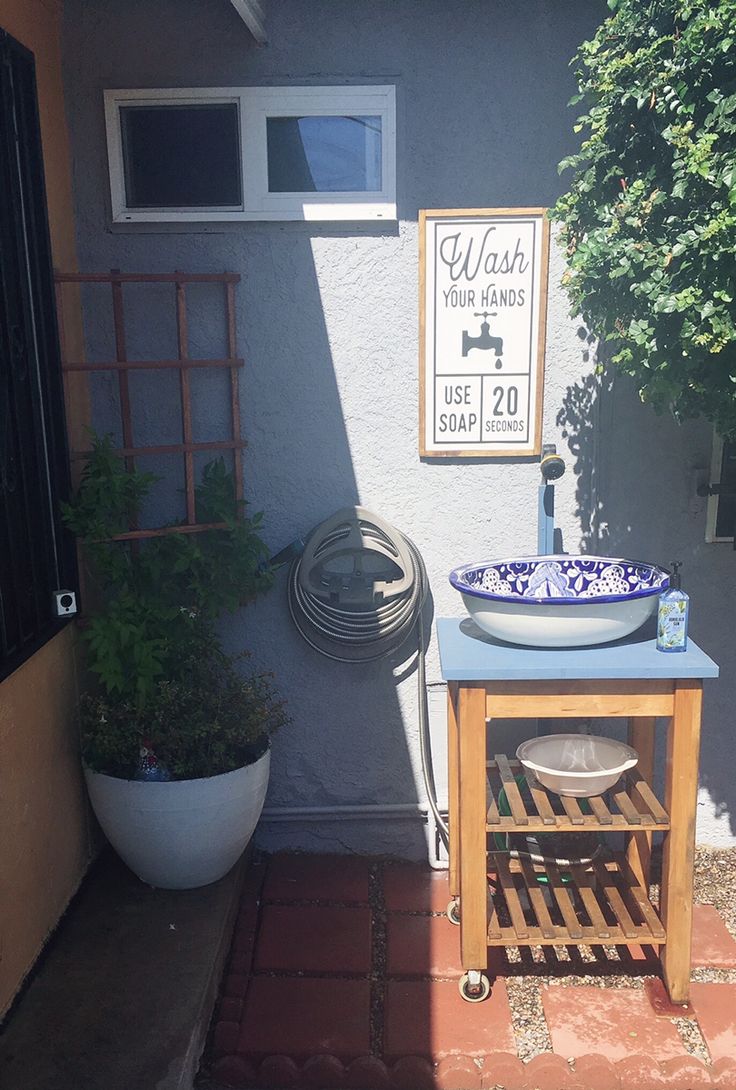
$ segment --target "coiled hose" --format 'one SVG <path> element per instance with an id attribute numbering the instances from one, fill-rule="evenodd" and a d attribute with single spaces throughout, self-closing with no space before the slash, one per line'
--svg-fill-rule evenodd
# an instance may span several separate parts
<path id="1" fill-rule="evenodd" d="M 448 826 L 439 809 L 432 770 L 426 686 L 426 638 L 423 613 L 428 591 L 426 567 L 419 550 L 407 536 L 384 520 L 362 508 L 356 507 L 340 512 L 314 529 L 309 536 L 304 554 L 293 561 L 289 572 L 288 589 L 289 610 L 296 628 L 311 647 L 334 661 L 345 663 L 372 662 L 395 654 L 407 645 L 407 656 L 416 652 L 421 764 L 427 799 L 445 847 L 449 842 Z M 359 545 L 366 553 L 375 552 L 382 563 L 396 566 L 395 593 L 389 581 L 385 591 L 368 600 L 342 602 L 336 586 L 350 584 L 351 571 L 342 578 L 329 573 L 329 559 L 350 552 L 353 559 L 361 554 L 354 549 Z"/>

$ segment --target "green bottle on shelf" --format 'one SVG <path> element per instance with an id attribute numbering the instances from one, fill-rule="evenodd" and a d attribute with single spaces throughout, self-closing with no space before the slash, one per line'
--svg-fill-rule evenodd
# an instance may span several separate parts
<path id="1" fill-rule="evenodd" d="M 689 614 L 689 596 L 681 589 L 680 562 L 673 562 L 670 586 L 659 598 L 656 648 L 663 652 L 686 652 Z"/>

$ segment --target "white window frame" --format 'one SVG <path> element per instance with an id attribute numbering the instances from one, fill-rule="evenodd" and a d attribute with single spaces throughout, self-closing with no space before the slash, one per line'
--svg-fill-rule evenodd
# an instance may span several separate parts
<path id="1" fill-rule="evenodd" d="M 129 89 L 105 90 L 104 96 L 113 223 L 299 220 L 303 221 L 348 220 L 396 220 L 396 126 L 395 87 L 391 85 L 333 86 Z M 236 207 L 135 209 L 126 206 L 120 107 L 131 103 L 159 105 L 189 105 L 227 103 L 236 102 L 239 110 L 242 205 Z M 373 192 L 288 193 L 269 193 L 267 170 L 267 118 L 326 115 L 380 116 L 382 127 L 381 156 L 382 170 L 381 189 Z"/>

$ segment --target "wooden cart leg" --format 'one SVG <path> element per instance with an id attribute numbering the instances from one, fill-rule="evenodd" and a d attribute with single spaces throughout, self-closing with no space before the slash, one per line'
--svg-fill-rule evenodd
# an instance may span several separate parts
<path id="1" fill-rule="evenodd" d="M 653 779 L 656 717 L 636 717 L 628 720 L 628 742 L 639 754 L 638 770 L 644 779 L 651 787 Z M 626 856 L 631 869 L 644 889 L 648 890 L 650 879 L 650 868 L 652 845 L 652 833 L 639 831 L 627 834 Z M 646 805 L 634 788 L 631 799 L 646 809 Z"/>
<path id="2" fill-rule="evenodd" d="M 457 707 L 458 703 L 458 686 L 456 682 L 448 682 L 447 693 L 447 757 L 448 779 L 449 829 L 449 891 L 452 898 L 458 898 L 460 893 L 459 876 L 459 860 L 460 850 L 459 833 L 460 829 L 459 816 L 458 753 Z"/>
<path id="3" fill-rule="evenodd" d="M 462 682 L 459 691 L 458 709 L 459 761 L 458 776 L 460 799 L 460 857 L 459 861 L 461 916 L 461 957 L 464 970 L 484 970 L 487 964 L 487 926 L 486 823 L 486 707 L 485 685 Z"/>
<path id="4" fill-rule="evenodd" d="M 689 1001 L 691 954 L 693 877 L 702 694 L 702 682 L 698 680 L 677 680 L 674 697 L 674 714 L 668 730 L 665 801 L 671 825 L 664 842 L 662 884 L 660 904 L 662 920 L 666 933 L 666 943 L 662 952 L 664 979 L 671 1002 L 682 1004 Z"/>

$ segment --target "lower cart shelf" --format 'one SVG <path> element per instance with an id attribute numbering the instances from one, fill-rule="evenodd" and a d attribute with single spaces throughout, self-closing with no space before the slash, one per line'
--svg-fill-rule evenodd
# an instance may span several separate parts
<path id="1" fill-rule="evenodd" d="M 606 861 L 601 858 L 588 865 L 559 867 L 552 863 L 537 864 L 527 859 L 510 859 L 506 853 L 492 852 L 488 855 L 488 871 L 497 877 L 491 881 L 493 892 L 489 902 L 487 942 L 492 946 L 561 945 L 662 945 L 665 941 L 665 931 L 653 905 L 622 854 L 616 853 Z"/>
<path id="2" fill-rule="evenodd" d="M 604 796 L 597 796 L 581 800 L 548 792 L 531 773 L 525 774 L 520 762 L 497 753 L 494 760 L 487 762 L 487 832 L 502 833 L 512 831 L 582 831 L 587 829 L 624 831 L 667 831 L 670 827 L 669 816 L 637 768 L 627 771 L 617 785 Z"/>

